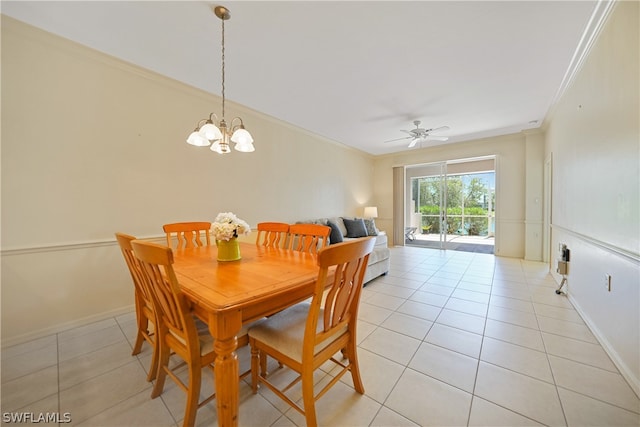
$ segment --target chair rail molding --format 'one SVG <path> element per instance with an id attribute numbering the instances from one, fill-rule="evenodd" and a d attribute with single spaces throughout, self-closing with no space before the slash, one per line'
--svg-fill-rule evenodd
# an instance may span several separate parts
<path id="1" fill-rule="evenodd" d="M 618 247 L 574 231 L 565 227 L 555 224 L 551 224 L 551 228 L 566 233 L 583 241 L 615 255 L 617 255 L 635 264 L 640 267 L 640 253 L 627 250 L 627 249 Z"/>
<path id="2" fill-rule="evenodd" d="M 117 241 L 114 239 L 105 239 L 103 240 L 94 240 L 78 242 L 72 242 L 47 245 L 39 245 L 35 246 L 0 249 L 0 256 L 10 256 L 53 252 L 71 250 L 79 250 L 109 246 L 117 246 Z M 154 242 L 161 243 L 166 242 L 166 237 L 162 235 L 147 236 L 140 237 L 139 240 L 153 241 Z"/>

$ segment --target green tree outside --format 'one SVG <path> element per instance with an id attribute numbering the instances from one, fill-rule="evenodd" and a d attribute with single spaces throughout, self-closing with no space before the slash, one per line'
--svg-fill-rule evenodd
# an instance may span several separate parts
<path id="1" fill-rule="evenodd" d="M 488 215 L 494 216 L 495 210 L 495 193 L 491 191 L 487 181 L 478 175 L 456 175 L 447 177 L 446 184 L 448 228 L 447 233 L 452 234 L 486 235 L 488 231 Z M 413 199 L 417 202 L 418 206 L 413 207 L 422 214 L 422 232 L 440 233 L 440 217 L 441 182 L 440 177 L 423 177 L 413 179 L 412 186 Z"/>

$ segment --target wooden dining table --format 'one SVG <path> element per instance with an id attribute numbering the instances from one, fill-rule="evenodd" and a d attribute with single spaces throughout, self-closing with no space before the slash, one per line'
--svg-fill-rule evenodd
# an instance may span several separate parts
<path id="1" fill-rule="evenodd" d="M 218 425 L 223 426 L 234 426 L 238 425 L 239 399 L 239 370 L 237 354 L 237 335 L 244 324 L 268 316 L 307 298 L 313 294 L 315 281 L 319 270 L 316 256 L 308 253 L 264 247 L 249 243 L 240 243 L 241 259 L 229 262 L 217 261 L 217 249 L 216 245 L 174 250 L 174 270 L 183 292 L 193 304 L 194 313 L 208 323 L 211 334 L 215 337 L 214 350 L 216 354 L 215 365 L 215 379 Z"/>

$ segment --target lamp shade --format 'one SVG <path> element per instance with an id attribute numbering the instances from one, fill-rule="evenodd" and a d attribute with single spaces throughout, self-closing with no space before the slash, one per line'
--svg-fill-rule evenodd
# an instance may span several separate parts
<path id="1" fill-rule="evenodd" d="M 187 144 L 188 143 L 195 146 L 209 146 L 210 144 L 209 140 L 206 139 L 200 132 L 196 131 L 193 131 L 189 136 L 187 140 Z"/>
<path id="2" fill-rule="evenodd" d="M 378 216 L 377 207 L 365 207 L 364 210 L 364 217 L 369 218 L 377 218 Z"/>
<path id="3" fill-rule="evenodd" d="M 218 140 L 222 138 L 222 134 L 219 128 L 212 123 L 207 123 L 201 127 L 200 132 L 205 138 L 211 141 L 216 140 Z"/>
<path id="4" fill-rule="evenodd" d="M 238 143 L 235 145 L 235 149 L 236 151 L 245 152 L 251 152 L 255 151 L 255 148 L 253 144 L 251 143 Z"/>
<path id="5" fill-rule="evenodd" d="M 232 142 L 242 145 L 252 144 L 254 141 L 251 135 L 247 130 L 243 128 L 239 128 L 234 131 L 232 136 L 231 139 Z"/>
<path id="6" fill-rule="evenodd" d="M 225 151 L 223 147 L 221 146 L 220 141 L 221 140 L 215 140 L 211 145 L 210 150 L 219 154 L 225 154 Z"/>

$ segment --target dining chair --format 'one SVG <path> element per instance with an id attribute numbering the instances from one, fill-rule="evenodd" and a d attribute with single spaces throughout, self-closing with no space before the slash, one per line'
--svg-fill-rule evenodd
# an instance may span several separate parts
<path id="1" fill-rule="evenodd" d="M 213 371 L 216 354 L 213 349 L 214 339 L 210 334 L 207 325 L 194 317 L 189 302 L 182 292 L 173 268 L 173 253 L 171 248 L 154 243 L 135 240 L 130 243 L 143 271 L 143 278 L 151 292 L 157 316 L 157 339 L 159 343 L 158 371 L 156 381 L 150 397 L 155 398 L 162 393 L 167 375 L 187 394 L 187 398 L 183 426 L 194 426 L 197 410 L 215 398 L 215 393 L 199 402 L 203 369 L 208 368 Z M 238 336 L 238 348 L 248 344 L 247 326 L 245 326 Z M 186 364 L 188 368 L 187 383 L 180 379 L 176 371 Z M 184 362 L 170 367 L 169 360 L 172 355 L 178 355 Z"/>
<path id="2" fill-rule="evenodd" d="M 365 393 L 358 366 L 356 339 L 357 315 L 362 287 L 369 256 L 375 244 L 372 237 L 332 245 L 319 251 L 317 261 L 320 269 L 315 284 L 314 294 L 310 302 L 299 303 L 280 312 L 249 329 L 249 339 L 251 347 L 251 372 L 253 393 L 257 393 L 258 383 L 262 383 L 295 409 L 305 416 L 307 426 L 317 426 L 315 401 L 327 392 L 346 372 L 350 370 L 355 390 L 361 394 Z M 258 369 L 262 355 L 270 356 L 296 372 L 298 376 L 289 384 L 281 389 L 269 381 Z M 329 360 L 342 368 L 318 393 L 314 394 L 313 372 Z M 303 407 L 301 407 L 285 394 L 294 384 L 302 382 Z M 343 356 L 342 362 L 335 358 L 341 351 Z M 333 271 L 333 277 L 328 273 Z"/>
<path id="3" fill-rule="evenodd" d="M 303 223 L 304 224 L 292 224 L 289 226 L 288 247 L 291 250 L 313 253 L 317 253 L 322 248 L 327 246 L 331 229 L 329 226 L 324 225 Z"/>
<path id="4" fill-rule="evenodd" d="M 280 248 L 284 247 L 286 243 L 286 239 L 289 231 L 289 223 L 273 222 L 262 222 L 257 224 L 257 228 L 258 232 L 256 240 L 256 245 L 269 247 Z"/>
<path id="5" fill-rule="evenodd" d="M 147 377 L 147 381 L 155 380 L 158 360 L 158 345 L 155 332 L 156 317 L 153 307 L 152 297 L 150 291 L 146 286 L 144 281 L 142 268 L 134 255 L 131 243 L 136 237 L 122 233 L 117 232 L 115 235 L 125 260 L 133 281 L 137 329 L 136 340 L 133 348 L 132 355 L 136 355 L 141 352 L 144 341 L 148 342 L 152 349 L 151 363 Z M 149 330 L 150 323 L 154 330 Z"/>
<path id="6" fill-rule="evenodd" d="M 175 238 L 177 242 L 176 249 L 187 248 L 206 245 L 210 246 L 210 238 L 211 222 L 181 222 L 177 223 L 169 223 L 163 225 L 163 229 L 166 234 L 167 246 L 172 247 L 172 239 Z M 202 238 L 204 238 L 204 244 L 202 239 Z"/>

